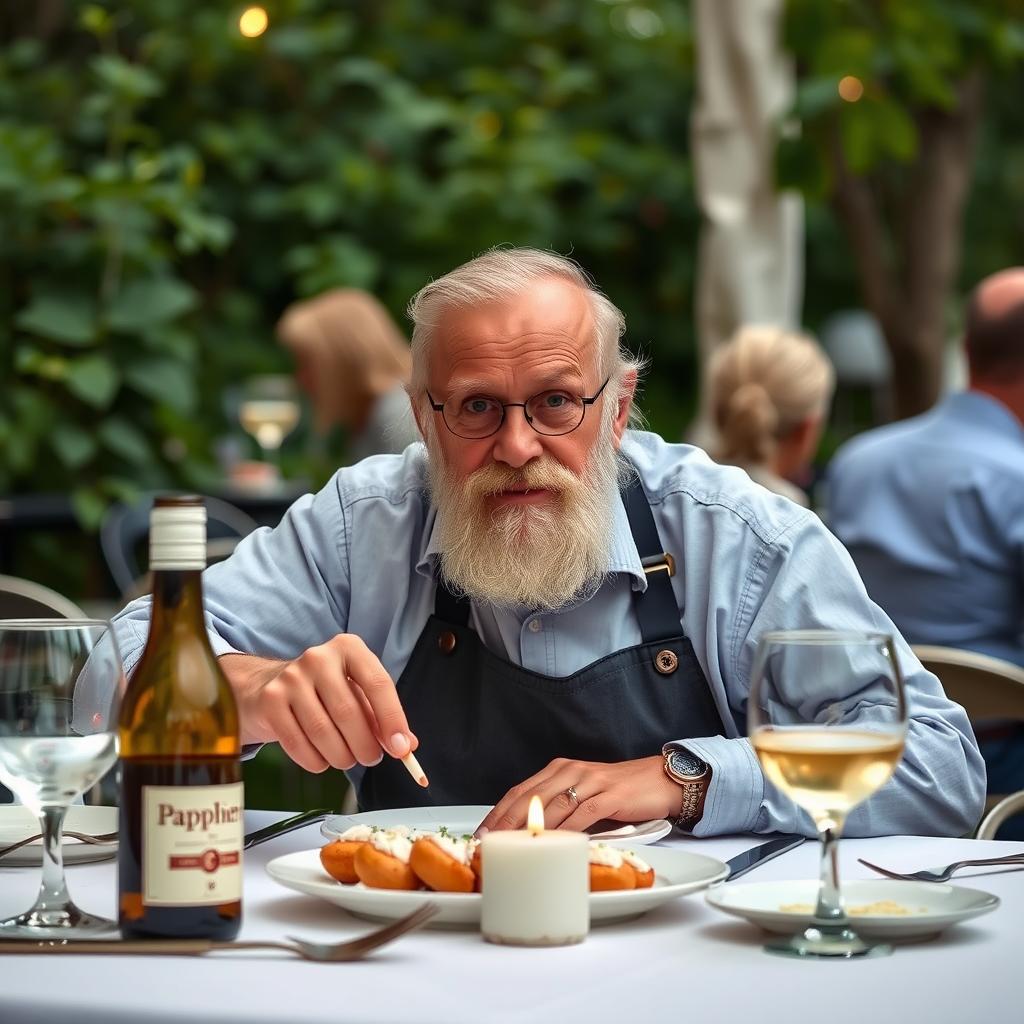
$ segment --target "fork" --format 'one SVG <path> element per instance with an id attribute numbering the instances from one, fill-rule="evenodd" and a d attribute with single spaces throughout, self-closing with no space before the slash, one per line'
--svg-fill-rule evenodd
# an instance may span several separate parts
<path id="1" fill-rule="evenodd" d="M 0 953 L 24 954 L 143 955 L 202 955 L 211 952 L 266 949 L 283 950 L 307 961 L 326 963 L 350 962 L 364 958 L 367 954 L 422 926 L 440 910 L 436 903 L 427 902 L 408 915 L 356 939 L 335 943 L 316 943 L 290 936 L 284 941 L 262 940 L 221 942 L 209 940 L 65 940 L 0 940 Z"/>
<path id="2" fill-rule="evenodd" d="M 94 835 L 68 830 L 62 830 L 62 836 L 75 838 L 86 844 L 102 845 L 117 841 L 119 832 L 113 832 Z M 39 840 L 43 838 L 41 833 L 23 839 L 8 846 L 0 848 L 0 858 L 14 851 Z"/>
<path id="3" fill-rule="evenodd" d="M 980 866 L 1024 864 L 1024 852 L 995 858 L 966 860 L 955 862 L 939 870 L 922 870 L 910 873 L 900 873 L 892 871 L 860 858 L 857 861 L 872 870 L 889 878 L 900 880 L 916 880 L 930 882 L 946 882 L 959 868 Z"/>

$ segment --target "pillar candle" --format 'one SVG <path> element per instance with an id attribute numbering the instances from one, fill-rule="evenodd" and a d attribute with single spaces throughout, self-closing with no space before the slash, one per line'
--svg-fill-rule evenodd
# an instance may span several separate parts
<path id="1" fill-rule="evenodd" d="M 543 829 L 543 810 L 536 796 L 536 810 L 531 803 L 531 827 L 527 829 L 489 832 L 482 839 L 482 907 L 481 930 L 485 940 L 499 944 L 529 946 L 555 946 L 581 942 L 589 930 L 589 889 L 588 838 L 586 833 Z"/>

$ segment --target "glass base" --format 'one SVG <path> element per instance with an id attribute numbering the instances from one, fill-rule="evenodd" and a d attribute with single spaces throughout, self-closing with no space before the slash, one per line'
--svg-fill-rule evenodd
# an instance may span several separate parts
<path id="1" fill-rule="evenodd" d="M 33 939 L 43 941 L 58 941 L 82 938 L 115 938 L 119 935 L 117 923 L 112 920 L 85 912 L 71 902 L 62 907 L 51 909 L 35 907 L 25 913 L 0 921 L 0 939 Z"/>
<path id="2" fill-rule="evenodd" d="M 864 940 L 848 927 L 811 927 L 788 939 L 778 939 L 765 944 L 764 950 L 775 955 L 809 959 L 848 959 L 878 957 L 891 955 L 893 947 L 885 943 L 871 943 Z"/>

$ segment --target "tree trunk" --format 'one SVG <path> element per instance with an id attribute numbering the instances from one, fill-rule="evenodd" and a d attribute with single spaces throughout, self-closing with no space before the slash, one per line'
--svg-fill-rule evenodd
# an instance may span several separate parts
<path id="1" fill-rule="evenodd" d="M 977 127 L 981 111 L 982 83 L 980 72 L 974 71 L 959 85 L 957 106 L 949 111 L 929 109 L 918 112 L 916 123 L 919 135 L 918 153 L 898 197 L 901 230 L 892 230 L 883 220 L 881 189 L 868 177 L 855 177 L 849 170 L 837 138 L 831 151 L 836 181 L 834 203 L 851 243 L 866 306 L 879 322 L 891 354 L 893 408 L 896 419 L 926 411 L 939 398 L 947 333 L 946 312 L 959 265 L 962 217 L 973 164 Z"/>

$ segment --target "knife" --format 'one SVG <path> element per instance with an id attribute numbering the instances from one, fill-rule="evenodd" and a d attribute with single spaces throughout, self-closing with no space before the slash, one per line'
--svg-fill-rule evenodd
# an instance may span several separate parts
<path id="1" fill-rule="evenodd" d="M 327 809 L 314 809 L 290 817 L 271 824 L 244 836 L 243 849 L 249 849 L 268 840 L 313 823 L 324 820 L 327 816 L 337 812 Z"/>
<path id="2" fill-rule="evenodd" d="M 758 866 L 802 844 L 807 838 L 801 835 L 783 835 L 754 847 L 732 858 L 725 862 L 730 871 L 725 881 L 730 881 L 737 878 Z"/>

